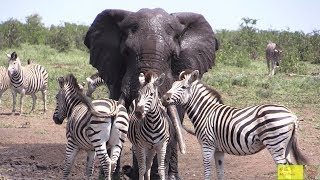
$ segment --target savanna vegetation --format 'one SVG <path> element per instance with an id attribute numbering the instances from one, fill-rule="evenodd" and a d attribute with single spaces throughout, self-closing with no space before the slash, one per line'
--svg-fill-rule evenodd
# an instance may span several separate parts
<path id="1" fill-rule="evenodd" d="M 298 111 L 302 108 L 307 108 L 315 112 L 320 112 L 320 31 L 316 30 L 308 33 L 302 32 L 293 32 L 288 29 L 279 31 L 275 30 L 261 30 L 256 28 L 257 20 L 248 18 L 243 18 L 242 23 L 238 30 L 217 30 L 217 35 L 220 42 L 220 49 L 217 54 L 216 64 L 202 79 L 221 93 L 226 104 L 241 107 L 254 104 L 271 102 L 285 105 Z M 49 73 L 49 107 L 53 108 L 55 104 L 54 98 L 58 88 L 56 81 L 57 77 L 70 73 L 75 74 L 79 81 L 84 81 L 86 77 L 97 71 L 89 65 L 89 56 L 88 51 L 83 44 L 83 39 L 89 26 L 65 22 L 59 25 L 44 26 L 41 20 L 41 15 L 35 14 L 26 17 L 26 22 L 21 22 L 14 19 L 10 19 L 0 24 L 0 49 L 2 56 L 0 56 L 0 65 L 7 66 L 7 60 L 5 53 L 17 52 L 25 65 L 28 58 L 37 63 L 43 65 Z M 279 71 L 275 76 L 268 76 L 265 60 L 265 49 L 268 41 L 272 41 L 280 45 L 283 50 L 282 61 Z M 12 102 L 12 98 L 8 90 L 3 100 L 3 106 L 11 108 Z M 100 93 L 94 93 L 95 97 Z M 31 101 L 29 96 L 27 99 Z M 320 116 L 316 115 L 318 119 Z"/>

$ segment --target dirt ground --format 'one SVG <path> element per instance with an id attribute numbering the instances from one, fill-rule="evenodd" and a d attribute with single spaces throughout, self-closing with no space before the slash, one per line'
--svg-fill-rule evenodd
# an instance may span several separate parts
<path id="1" fill-rule="evenodd" d="M 66 123 L 56 126 L 52 120 L 52 110 L 43 115 L 40 111 L 33 114 L 18 116 L 13 116 L 5 113 L 11 110 L 4 110 L 0 117 L 0 180 L 13 179 L 61 179 L 62 175 L 62 171 L 65 154 L 65 142 L 66 144 L 65 131 Z M 226 179 L 277 179 L 276 167 L 268 151 L 264 150 L 257 154 L 244 157 L 225 155 L 225 175 Z M 320 157 L 318 152 L 320 151 L 320 138 L 319 119 L 313 119 L 315 116 L 306 109 L 304 121 L 301 121 L 299 131 L 299 144 L 302 151 L 309 159 L 312 164 L 320 164 Z M 196 138 L 193 136 L 184 132 L 187 148 L 187 154 L 183 155 L 179 154 L 179 167 L 181 177 L 186 180 L 203 179 L 203 168 L 200 148 Z M 78 156 L 69 179 L 85 179 L 84 175 L 86 154 L 82 151 Z M 127 140 L 122 155 L 122 166 L 131 163 L 130 143 Z M 98 169 L 97 167 L 94 176 L 96 180 L 98 176 Z M 186 122 L 188 127 L 192 126 Z M 214 178 L 216 180 L 214 168 Z M 99 163 L 96 161 L 96 167 Z"/>

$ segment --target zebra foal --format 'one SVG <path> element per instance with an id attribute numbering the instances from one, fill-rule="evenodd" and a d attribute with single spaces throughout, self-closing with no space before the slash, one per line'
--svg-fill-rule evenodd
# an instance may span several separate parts
<path id="1" fill-rule="evenodd" d="M 36 100 L 37 99 L 36 94 L 40 90 L 42 93 L 43 100 L 44 106 L 44 112 L 48 109 L 46 104 L 47 98 L 47 92 L 48 74 L 46 70 L 40 65 L 32 63 L 27 64 L 29 65 L 23 66 L 22 67 L 21 62 L 15 51 L 11 55 L 7 54 L 9 63 L 8 70 L 8 74 L 11 82 L 11 86 L 13 91 L 13 106 L 12 113 L 16 113 L 16 101 L 17 93 L 21 94 L 20 95 L 20 116 L 23 112 L 23 99 L 24 95 L 31 95 L 33 103 L 32 104 L 32 108 L 31 112 L 35 110 Z"/>
<path id="2" fill-rule="evenodd" d="M 211 160 L 214 155 L 218 179 L 223 179 L 224 175 L 224 153 L 235 155 L 245 155 L 254 154 L 265 148 L 270 152 L 276 164 L 280 164 L 293 163 L 293 158 L 299 163 L 306 163 L 306 160 L 297 147 L 296 133 L 298 124 L 297 117 L 286 108 L 282 106 L 269 104 L 248 107 L 240 109 L 222 104 L 221 96 L 217 92 L 201 82 L 198 78 L 200 73 L 197 70 L 193 71 L 184 71 L 180 73 L 179 80 L 173 83 L 172 87 L 163 97 L 164 104 L 168 104 L 183 105 L 194 127 L 197 138 L 202 148 L 205 179 L 210 179 L 212 175 L 211 171 L 212 167 Z"/>
<path id="3" fill-rule="evenodd" d="M 77 154 L 81 149 L 87 151 L 87 158 L 86 173 L 87 179 L 91 179 L 93 172 L 93 165 L 96 154 L 97 155 L 105 175 L 106 179 L 111 179 L 111 172 L 116 166 L 116 164 L 122 150 L 123 144 L 126 138 L 129 124 L 128 123 L 128 115 L 125 107 L 116 101 L 109 99 L 102 99 L 91 101 L 83 94 L 74 76 L 71 74 L 64 77 L 60 77 L 58 80 L 60 87 L 58 94 L 56 95 L 57 105 L 53 115 L 53 119 L 56 124 L 61 124 L 66 117 L 68 120 L 66 130 L 67 143 L 66 152 L 65 165 L 63 171 L 63 179 L 67 179 L 75 160 Z M 110 150 L 110 156 L 109 156 L 106 149 Z"/>
<path id="4" fill-rule="evenodd" d="M 139 169 L 139 180 L 150 179 L 150 172 L 154 156 L 157 154 L 158 164 L 158 170 L 160 178 L 164 180 L 166 176 L 165 160 L 166 156 L 167 146 L 171 135 L 173 138 L 172 129 L 170 132 L 169 118 L 164 107 L 162 105 L 158 95 L 158 88 L 164 81 L 165 75 L 161 74 L 158 78 L 154 73 L 149 72 L 144 75 L 142 72 L 139 77 L 139 81 L 142 88 L 139 91 L 138 97 L 132 102 L 129 116 L 130 118 L 128 134 L 128 138 L 133 145 L 133 150 L 137 158 Z M 176 148 L 176 146 L 172 144 L 171 148 Z"/>

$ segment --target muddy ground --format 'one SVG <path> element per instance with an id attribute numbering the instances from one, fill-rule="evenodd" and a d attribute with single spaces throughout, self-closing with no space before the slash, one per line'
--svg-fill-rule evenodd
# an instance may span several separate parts
<path id="1" fill-rule="evenodd" d="M 62 170 L 65 154 L 65 142 L 66 144 L 65 131 L 66 123 L 56 126 L 52 120 L 52 110 L 43 115 L 40 111 L 32 114 L 17 116 L 13 116 L 9 114 L 10 110 L 4 110 L 0 117 L 0 180 L 9 179 L 61 179 L 62 175 Z M 225 173 L 226 179 L 277 179 L 276 167 L 270 155 L 266 149 L 257 154 L 244 157 L 240 157 L 228 155 L 225 156 Z M 299 144 L 302 151 L 309 159 L 311 164 L 320 164 L 320 136 L 319 119 L 313 119 L 318 116 L 306 109 L 299 126 Z M 179 165 L 181 177 L 186 180 L 203 179 L 203 168 L 200 148 L 196 138 L 193 136 L 184 132 L 187 146 L 187 154 L 183 155 L 179 154 Z M 85 153 L 81 152 L 78 156 L 69 179 L 85 179 L 84 173 L 85 167 Z M 122 157 L 122 165 L 131 164 L 130 142 L 126 142 Z M 98 176 L 97 167 L 94 175 L 96 180 Z M 186 122 L 187 126 L 191 127 L 190 123 Z M 96 161 L 96 167 L 100 164 Z"/>

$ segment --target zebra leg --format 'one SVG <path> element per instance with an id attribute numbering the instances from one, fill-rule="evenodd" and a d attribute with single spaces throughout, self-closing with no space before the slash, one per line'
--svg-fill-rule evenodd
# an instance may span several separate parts
<path id="1" fill-rule="evenodd" d="M 14 115 L 16 111 L 16 102 L 17 92 L 13 90 L 12 91 L 13 101 L 13 105 L 12 114 Z"/>
<path id="2" fill-rule="evenodd" d="M 47 110 L 47 103 L 46 105 L 47 99 L 47 90 L 45 89 L 41 91 L 42 93 L 42 97 L 44 105 L 44 112 L 48 111 Z"/>
<path id="3" fill-rule="evenodd" d="M 146 153 L 146 171 L 144 177 L 146 180 L 150 180 L 150 175 L 152 163 L 153 163 L 156 152 L 155 150 L 147 150 Z"/>
<path id="4" fill-rule="evenodd" d="M 95 151 L 87 151 L 87 158 L 86 169 L 86 173 L 87 179 L 91 179 L 93 173 L 94 167 L 95 153 L 96 155 Z"/>
<path id="5" fill-rule="evenodd" d="M 63 171 L 63 179 L 67 179 L 76 158 L 77 153 L 78 155 L 79 150 L 78 146 L 73 143 L 74 142 L 68 141 L 66 149 L 66 154 L 65 163 Z"/>
<path id="6" fill-rule="evenodd" d="M 20 93 L 20 115 L 22 115 L 23 111 L 23 98 L 25 94 L 25 90 L 22 90 Z"/>
<path id="7" fill-rule="evenodd" d="M 0 92 L 0 113 L 1 111 L 1 101 L 3 92 Z"/>
<path id="8" fill-rule="evenodd" d="M 274 75 L 275 73 L 275 71 L 276 65 L 274 60 L 272 60 L 271 65 L 272 70 L 271 71 L 271 75 Z"/>
<path id="9" fill-rule="evenodd" d="M 98 158 L 99 158 L 101 166 L 104 172 L 105 178 L 106 179 L 111 179 L 111 161 L 108 155 L 106 147 L 106 142 L 103 142 L 103 143 L 99 145 L 101 146 L 95 146 L 95 151 L 96 153 Z"/>
<path id="10" fill-rule="evenodd" d="M 204 172 L 205 180 L 210 180 L 212 177 L 212 159 L 215 152 L 215 148 L 213 147 L 211 147 L 204 145 L 202 147 L 203 160 L 204 168 Z"/>
<path id="11" fill-rule="evenodd" d="M 220 179 L 224 179 L 224 153 L 220 151 L 215 151 L 214 155 L 216 168 L 217 174 L 217 178 Z"/>
<path id="12" fill-rule="evenodd" d="M 160 176 L 160 178 L 161 180 L 165 180 L 166 179 L 165 164 L 166 152 L 168 143 L 166 141 L 161 148 L 157 151 L 158 167 L 158 172 Z"/>
<path id="13" fill-rule="evenodd" d="M 35 110 L 36 103 L 37 97 L 35 94 L 30 95 L 32 96 L 32 107 L 31 112 L 34 112 Z"/>
<path id="14" fill-rule="evenodd" d="M 146 153 L 144 148 L 136 147 L 135 149 L 137 161 L 138 161 L 139 173 L 139 180 L 144 180 L 144 176 L 146 173 Z"/>

